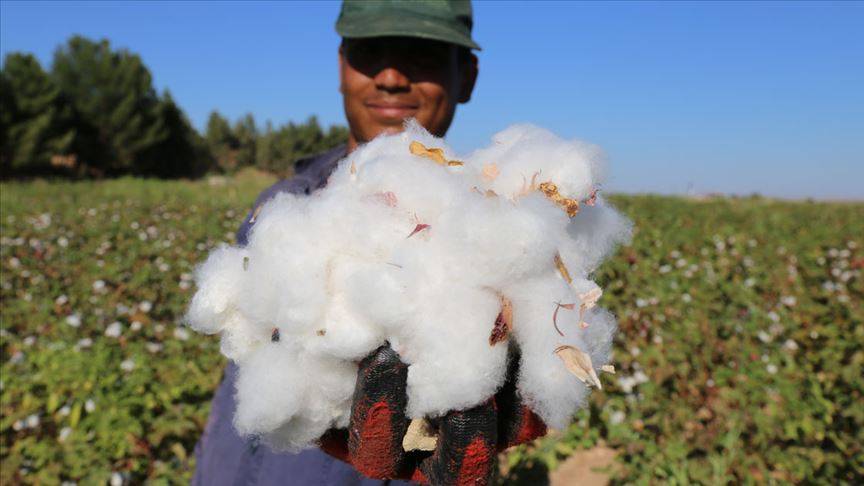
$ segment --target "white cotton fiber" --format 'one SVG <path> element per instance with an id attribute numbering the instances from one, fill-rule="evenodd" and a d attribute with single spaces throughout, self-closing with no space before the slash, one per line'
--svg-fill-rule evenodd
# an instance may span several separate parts
<path id="1" fill-rule="evenodd" d="M 408 366 L 408 417 L 435 417 L 482 403 L 497 391 L 505 379 L 509 345 L 518 346 L 522 360 L 516 386 L 523 400 L 553 428 L 563 428 L 585 400 L 596 371 L 607 362 L 616 325 L 612 315 L 594 306 L 602 291 L 588 277 L 606 255 L 629 235 L 629 223 L 596 194 L 604 171 L 601 151 L 586 143 L 563 140 L 543 129 L 528 125 L 513 126 L 494 136 L 492 145 L 463 158 L 411 121 L 402 134 L 378 137 L 341 161 L 325 188 L 305 198 L 283 193 L 265 204 L 257 215 L 246 248 L 217 248 L 196 272 L 197 289 L 187 319 L 200 332 L 222 334 L 222 353 L 238 363 L 236 427 L 240 433 L 260 435 L 274 448 L 295 450 L 312 445 L 328 428 L 347 426 L 359 360 L 387 342 Z M 490 338 L 496 319 L 506 306 L 512 307 L 512 330 L 498 342 Z M 560 349 L 590 357 L 590 370 L 573 369 Z"/>

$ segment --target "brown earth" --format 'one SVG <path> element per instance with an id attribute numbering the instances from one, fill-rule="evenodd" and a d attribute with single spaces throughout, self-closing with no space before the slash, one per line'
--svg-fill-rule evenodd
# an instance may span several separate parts
<path id="1" fill-rule="evenodd" d="M 588 450 L 578 451 L 562 463 L 553 471 L 549 473 L 549 485 L 554 486 L 604 486 L 608 484 L 614 465 L 615 450 L 604 446 L 598 446 Z"/>

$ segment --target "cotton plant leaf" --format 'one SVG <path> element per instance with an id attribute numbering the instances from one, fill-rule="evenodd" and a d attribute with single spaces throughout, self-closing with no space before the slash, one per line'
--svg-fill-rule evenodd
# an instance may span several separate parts
<path id="1" fill-rule="evenodd" d="M 601 383 L 592 363 L 590 356 L 575 346 L 569 345 L 562 345 L 555 349 L 554 353 L 562 360 L 566 368 L 582 382 L 596 387 L 602 389 Z"/>

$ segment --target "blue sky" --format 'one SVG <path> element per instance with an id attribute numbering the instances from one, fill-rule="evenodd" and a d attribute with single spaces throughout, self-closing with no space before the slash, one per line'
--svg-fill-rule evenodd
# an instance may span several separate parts
<path id="1" fill-rule="evenodd" d="M 465 151 L 485 145 L 492 134 L 511 124 L 526 122 L 542 125 L 567 138 L 581 138 L 601 145 L 610 156 L 609 191 L 679 193 L 688 191 L 746 194 L 755 192 L 784 198 L 864 199 L 864 3 L 710 3 L 706 2 L 634 3 L 501 2 L 475 1 L 475 37 L 484 49 L 480 54 L 481 73 L 472 102 L 461 107 L 448 139 L 459 150 Z M 315 113 L 324 124 L 344 123 L 337 81 L 336 51 L 339 39 L 333 28 L 340 4 L 336 2 L 205 3 L 63 2 L 51 3 L 1 1 L 0 6 L 0 52 L 31 51 L 48 67 L 55 48 L 73 34 L 110 39 L 113 45 L 139 53 L 152 72 L 158 89 L 168 89 L 199 129 L 213 108 L 232 118 L 251 111 L 260 122 L 302 120 Z"/>

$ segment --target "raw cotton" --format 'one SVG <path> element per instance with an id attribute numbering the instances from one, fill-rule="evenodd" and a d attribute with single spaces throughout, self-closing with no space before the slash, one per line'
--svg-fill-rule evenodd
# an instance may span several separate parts
<path id="1" fill-rule="evenodd" d="M 552 428 L 564 428 L 585 399 L 590 386 L 600 386 L 597 370 L 605 369 L 616 324 L 613 316 L 595 305 L 602 291 L 588 276 L 615 245 L 628 238 L 630 226 L 597 192 L 603 169 L 602 153 L 590 144 L 563 140 L 543 129 L 527 125 L 512 126 L 494 136 L 492 145 L 460 159 L 444 142 L 410 121 L 403 133 L 376 138 L 341 161 L 324 189 L 306 197 L 280 193 L 258 211 L 246 247 L 220 247 L 196 271 L 197 290 L 188 313 L 188 323 L 199 332 L 221 334 L 222 352 L 238 364 L 236 428 L 242 434 L 257 434 L 277 449 L 295 450 L 310 446 L 329 428 L 347 426 L 358 361 L 387 341 L 408 365 L 408 416 L 415 419 L 437 417 L 451 410 L 475 406 L 496 392 L 505 378 L 508 345 L 517 345 L 522 353 L 517 386 L 522 398 Z"/>

